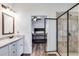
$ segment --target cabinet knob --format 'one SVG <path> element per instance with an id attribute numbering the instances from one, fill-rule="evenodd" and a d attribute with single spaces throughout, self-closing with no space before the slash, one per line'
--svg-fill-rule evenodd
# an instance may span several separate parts
<path id="1" fill-rule="evenodd" d="M 15 44 L 12 45 L 15 46 Z"/>
<path id="2" fill-rule="evenodd" d="M 12 52 L 15 53 L 15 51 Z"/>
<path id="3" fill-rule="evenodd" d="M 23 46 L 23 44 L 20 44 L 20 46 Z"/>

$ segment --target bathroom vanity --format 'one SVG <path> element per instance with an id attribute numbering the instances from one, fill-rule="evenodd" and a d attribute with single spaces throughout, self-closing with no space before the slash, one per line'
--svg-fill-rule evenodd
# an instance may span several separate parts
<path id="1" fill-rule="evenodd" d="M 0 56 L 21 56 L 19 55 L 23 54 L 24 50 L 24 36 L 15 36 L 17 37 L 3 39 L 0 39 Z"/>
<path id="2" fill-rule="evenodd" d="M 5 8 L 6 6 L 2 4 L 0 4 L 0 10 L 2 10 L 2 11 L 0 11 L 0 56 L 19 56 L 24 53 L 24 36 L 19 34 L 19 33 L 17 33 L 17 32 L 20 32 L 16 30 L 16 26 L 15 26 L 15 16 L 14 16 L 14 12 L 12 12 L 11 10 L 8 10 L 8 12 L 7 12 L 7 8 Z M 16 31 L 15 31 L 16 30 Z M 17 32 L 16 31 L 17 31 Z"/>

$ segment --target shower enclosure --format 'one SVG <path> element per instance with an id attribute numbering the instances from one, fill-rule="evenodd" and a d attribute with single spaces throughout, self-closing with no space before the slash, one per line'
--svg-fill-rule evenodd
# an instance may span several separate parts
<path id="1" fill-rule="evenodd" d="M 67 16 L 66 15 L 68 14 L 63 15 L 63 16 L 59 18 L 58 23 L 58 51 L 60 54 L 61 55 L 67 55 Z"/>
<path id="2" fill-rule="evenodd" d="M 79 33 L 78 35 L 79 29 L 79 25 L 78 27 L 79 23 L 79 20 L 78 15 L 79 17 L 79 12 L 78 8 L 79 8 L 78 4 L 75 5 L 67 11 L 65 13 L 63 12 L 57 12 L 57 16 L 59 15 L 58 19 L 57 17 L 58 24 L 58 52 L 60 55 L 67 56 L 78 56 L 79 54 L 79 38 L 78 40 Z M 61 14 L 62 14 L 62 15 L 61 16 Z"/>

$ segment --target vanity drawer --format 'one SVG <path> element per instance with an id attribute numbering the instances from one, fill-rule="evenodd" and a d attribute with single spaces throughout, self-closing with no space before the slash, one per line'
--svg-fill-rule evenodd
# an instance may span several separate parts
<path id="1" fill-rule="evenodd" d="M 21 40 L 17 41 L 17 56 L 20 56 L 23 52 L 23 39 L 19 39 Z"/>
<path id="2" fill-rule="evenodd" d="M 12 56 L 16 56 L 17 54 L 17 49 L 16 42 L 13 43 L 9 45 L 9 55 Z"/>
<path id="3" fill-rule="evenodd" d="M 0 49 L 0 56 L 8 56 L 8 46 L 6 46 L 1 48 Z"/>

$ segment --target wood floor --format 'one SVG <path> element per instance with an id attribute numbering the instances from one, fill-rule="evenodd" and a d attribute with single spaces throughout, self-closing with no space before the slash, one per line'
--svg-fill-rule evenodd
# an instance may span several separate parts
<path id="1" fill-rule="evenodd" d="M 32 54 L 24 54 L 21 56 L 59 56 L 57 52 L 46 52 L 46 46 L 47 48 L 46 43 L 33 43 L 32 46 Z"/>
<path id="2" fill-rule="evenodd" d="M 32 48 L 33 46 L 32 51 L 32 56 L 45 56 L 46 54 L 45 55 L 46 47 L 46 43 L 33 43 L 33 44 Z"/>
<path id="3" fill-rule="evenodd" d="M 56 52 L 53 52 L 49 53 L 45 52 L 46 50 L 46 46 L 47 48 L 46 43 L 35 43 L 37 44 L 34 43 L 32 47 L 33 47 L 32 50 L 32 55 L 30 56 L 57 56 Z"/>

